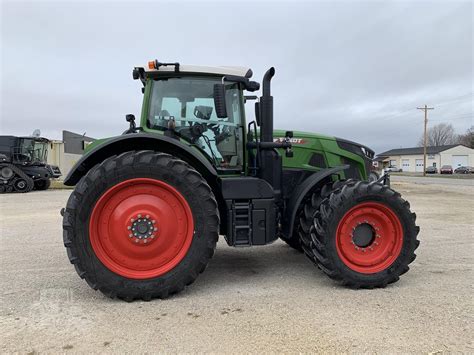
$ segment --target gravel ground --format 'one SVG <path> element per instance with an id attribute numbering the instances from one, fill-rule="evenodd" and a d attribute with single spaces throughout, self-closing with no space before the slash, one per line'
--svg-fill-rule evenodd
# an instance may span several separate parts
<path id="1" fill-rule="evenodd" d="M 417 185 L 410 181 L 394 182 L 394 186 L 410 201 L 421 228 L 418 256 L 411 269 L 399 282 L 384 289 L 355 291 L 337 286 L 301 255 L 280 241 L 269 246 L 246 249 L 228 248 L 222 239 L 208 268 L 190 288 L 171 299 L 129 303 L 109 299 L 91 289 L 79 278 L 67 259 L 62 242 L 60 208 L 64 206 L 70 191 L 57 190 L 0 196 L 1 328 L 1 353 L 54 353 L 79 352 L 83 353 L 206 352 L 357 352 L 388 353 L 473 352 L 473 260 L 474 190 L 471 186 L 424 183 L 419 179 Z"/>
<path id="2" fill-rule="evenodd" d="M 391 174 L 391 181 L 396 182 L 409 182 L 417 184 L 428 185 L 440 185 L 438 184 L 447 185 L 452 185 L 469 186 L 474 187 L 474 175 L 436 175 L 434 176 L 430 175 L 425 177 L 419 176 L 411 176 Z"/>

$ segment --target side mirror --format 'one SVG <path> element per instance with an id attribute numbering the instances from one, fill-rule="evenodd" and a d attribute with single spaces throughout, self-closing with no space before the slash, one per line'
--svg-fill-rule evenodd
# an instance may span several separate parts
<path id="1" fill-rule="evenodd" d="M 130 126 L 128 131 L 125 132 L 132 133 L 136 130 L 135 117 L 133 114 L 127 114 L 126 117 L 126 121 L 129 122 Z"/>
<path id="2" fill-rule="evenodd" d="M 138 80 L 140 77 L 139 69 L 138 68 L 134 68 L 132 72 L 132 76 L 134 80 Z"/>
<path id="3" fill-rule="evenodd" d="M 225 85 L 223 84 L 214 84 L 214 103 L 216 111 L 216 114 L 218 118 L 226 118 L 228 117 L 226 109 L 225 89 Z"/>
<path id="4" fill-rule="evenodd" d="M 261 103 L 257 102 L 255 104 L 255 112 L 256 122 L 259 127 L 261 125 L 260 110 L 260 104 Z"/>

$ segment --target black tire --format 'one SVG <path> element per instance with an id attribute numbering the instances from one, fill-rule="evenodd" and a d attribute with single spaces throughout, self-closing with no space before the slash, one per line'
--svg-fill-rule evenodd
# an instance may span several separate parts
<path id="1" fill-rule="evenodd" d="M 317 188 L 305 202 L 302 210 L 300 214 L 297 229 L 298 237 L 302 250 L 309 259 L 316 263 L 315 257 L 314 257 L 311 234 L 311 228 L 314 222 L 314 215 L 319 209 L 320 205 L 324 198 L 328 197 L 332 190 L 340 188 L 344 185 L 353 181 L 352 179 L 348 180 L 339 180 L 335 182 L 327 183 Z"/>
<path id="2" fill-rule="evenodd" d="M 51 184 L 51 180 L 49 179 L 39 179 L 41 180 L 36 180 L 34 183 L 34 189 L 37 190 L 45 190 L 49 189 L 49 188 Z"/>
<path id="3" fill-rule="evenodd" d="M 183 290 L 185 286 L 190 285 L 205 268 L 213 255 L 218 237 L 219 225 L 219 216 L 216 199 L 210 187 L 199 173 L 185 162 L 170 155 L 151 151 L 130 151 L 117 156 L 112 156 L 94 167 L 80 180 L 68 201 L 63 218 L 63 237 L 68 256 L 80 277 L 85 279 L 94 290 L 99 290 L 111 299 L 117 297 L 126 301 L 137 299 L 150 300 L 154 298 L 164 298 Z M 94 252 L 89 235 L 89 223 L 92 210 L 104 192 L 122 182 L 136 178 L 146 178 L 161 181 L 171 186 L 181 194 L 189 205 L 193 217 L 194 233 L 190 246 L 182 260 L 169 271 L 157 277 L 142 279 L 127 278 L 113 272 L 102 263 Z"/>
<path id="4" fill-rule="evenodd" d="M 311 228 L 313 261 L 331 278 L 351 288 L 367 288 L 384 287 L 388 284 L 398 281 L 399 277 L 409 270 L 409 264 L 416 259 L 415 251 L 419 244 L 417 237 L 420 228 L 415 224 L 416 215 L 410 211 L 410 206 L 408 202 L 402 199 L 399 193 L 379 183 L 357 182 L 353 181 L 332 192 L 328 198 L 324 199 L 314 217 L 314 223 Z M 400 223 L 401 229 L 401 248 L 394 261 L 382 270 L 374 273 L 363 273 L 355 271 L 344 262 L 338 253 L 336 245 L 336 234 L 339 223 L 348 211 L 356 206 L 368 202 L 375 202 L 390 210 Z"/>
<path id="5" fill-rule="evenodd" d="M 280 239 L 284 241 L 287 245 L 299 252 L 303 252 L 299 238 L 298 238 L 296 233 L 294 233 L 293 237 L 289 239 L 283 236 L 280 236 Z"/>

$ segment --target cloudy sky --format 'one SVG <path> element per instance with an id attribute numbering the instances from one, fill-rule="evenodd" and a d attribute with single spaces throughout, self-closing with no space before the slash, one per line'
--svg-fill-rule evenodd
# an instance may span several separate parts
<path id="1" fill-rule="evenodd" d="M 124 117 L 127 112 L 139 115 L 142 97 L 139 83 L 131 79 L 131 68 L 152 59 L 202 65 L 238 65 L 251 67 L 259 82 L 267 67 L 276 66 L 276 75 L 272 84 L 275 101 L 275 126 L 279 128 L 320 132 L 362 142 L 379 152 L 390 148 L 415 146 L 422 132 L 423 113 L 414 108 L 426 104 L 436 107 L 430 114 L 430 125 L 449 121 L 460 134 L 473 124 L 473 6 L 471 1 L 357 1 L 217 2 L 61 1 L 1 1 L 1 99 L 0 134 L 28 135 L 37 127 L 45 137 L 60 139 L 63 128 L 98 138 L 118 134 L 127 127 Z"/>

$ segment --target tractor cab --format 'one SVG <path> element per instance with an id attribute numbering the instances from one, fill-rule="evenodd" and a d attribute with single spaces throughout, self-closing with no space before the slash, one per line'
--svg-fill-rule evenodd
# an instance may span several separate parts
<path id="1" fill-rule="evenodd" d="M 229 115 L 224 118 L 217 118 L 213 97 L 213 88 L 221 79 L 210 77 L 188 76 L 184 77 L 156 78 L 149 81 L 149 104 L 146 108 L 144 119 L 144 127 L 150 130 L 162 131 L 169 135 L 183 140 L 197 148 L 211 160 L 213 164 L 222 169 L 241 169 L 244 161 L 243 153 L 244 117 L 242 91 L 237 83 L 227 83 L 225 89 Z"/>
<path id="2" fill-rule="evenodd" d="M 12 149 L 12 159 L 14 163 L 28 165 L 38 165 L 45 164 L 47 160 L 48 145 L 49 141 L 48 139 L 39 137 L 17 137 L 15 146 Z"/>
<path id="3" fill-rule="evenodd" d="M 157 61 L 150 61 L 147 69 L 141 68 L 135 68 L 133 74 L 136 79 L 140 79 L 143 83 L 144 101 L 142 109 L 141 122 L 142 129 L 146 132 L 162 133 L 167 136 L 180 140 L 198 150 L 222 173 L 241 173 L 245 168 L 246 155 L 245 150 L 245 137 L 246 131 L 244 101 L 244 90 L 255 91 L 259 89 L 259 84 L 248 79 L 253 75 L 251 69 L 240 67 L 207 67 L 179 65 L 178 63 L 161 63 Z M 225 115 L 219 112 L 220 107 L 216 107 L 215 92 L 216 88 L 222 86 L 222 91 Z"/>

